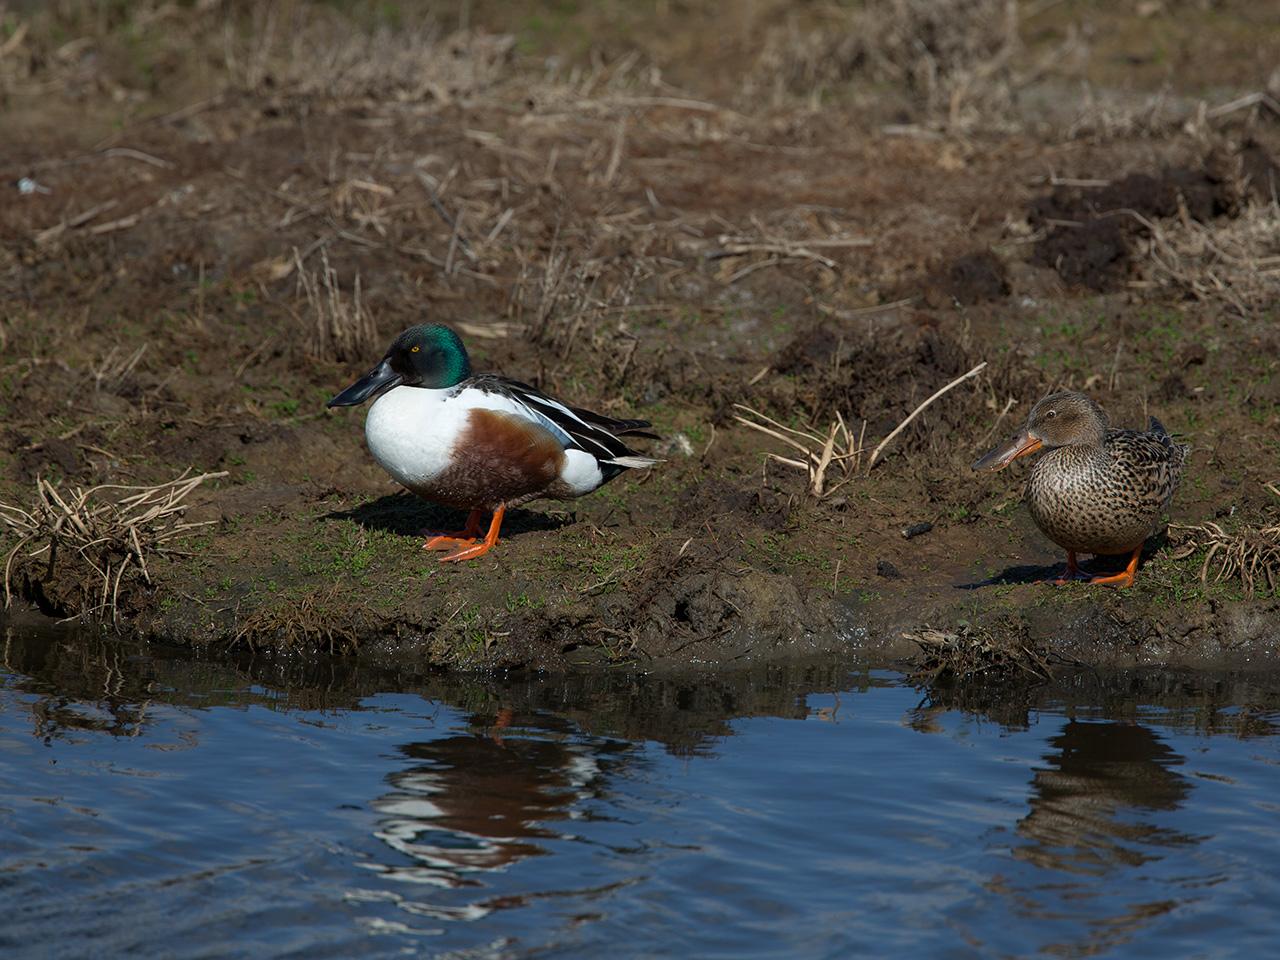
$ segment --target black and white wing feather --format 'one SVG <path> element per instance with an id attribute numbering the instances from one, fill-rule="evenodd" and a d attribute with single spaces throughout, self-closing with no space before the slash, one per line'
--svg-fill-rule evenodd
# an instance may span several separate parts
<path id="1" fill-rule="evenodd" d="M 530 385 L 503 377 L 483 376 L 468 380 L 465 385 L 489 392 L 498 392 L 514 402 L 525 413 L 556 436 L 567 449 L 578 449 L 590 454 L 604 467 L 629 468 L 644 468 L 660 461 L 632 451 L 620 437 L 635 436 L 657 439 L 656 435 L 647 430 L 651 425 L 648 421 L 637 419 L 615 419 L 590 411 L 568 406 L 548 396 Z"/>

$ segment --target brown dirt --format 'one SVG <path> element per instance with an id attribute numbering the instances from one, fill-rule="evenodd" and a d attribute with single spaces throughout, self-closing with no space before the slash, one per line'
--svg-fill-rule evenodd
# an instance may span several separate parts
<path id="1" fill-rule="evenodd" d="M 606 662 L 727 664 L 860 646 L 891 658 L 916 651 L 902 635 L 930 627 L 1044 645 L 1088 663 L 1216 662 L 1274 656 L 1276 596 L 1244 597 L 1241 582 L 1200 583 L 1204 553 L 1155 541 L 1136 587 L 1126 592 L 1033 586 L 1057 558 L 1018 505 L 1021 472 L 974 477 L 967 466 L 1052 387 L 1086 388 L 1124 425 L 1154 413 L 1196 449 L 1172 519 L 1247 529 L 1275 523 L 1280 391 L 1268 193 L 1280 139 L 1266 110 L 1242 110 L 1186 127 L 1109 123 L 1107 136 L 1018 119 L 1014 106 L 1058 88 L 1018 73 L 1038 48 L 1030 37 L 989 77 L 957 50 L 944 97 L 902 78 L 892 93 L 864 99 L 892 73 L 836 63 L 813 92 L 788 81 L 754 102 L 721 89 L 725 62 L 750 63 L 754 84 L 802 30 L 764 16 L 696 69 L 682 59 L 676 88 L 662 74 L 692 35 L 630 55 L 620 34 L 552 64 L 528 53 L 551 41 L 518 12 L 477 3 L 469 30 L 395 28 L 308 4 L 284 5 L 267 33 L 257 7 L 228 5 L 233 41 L 215 15 L 142 4 L 158 19 L 62 23 L 34 16 L 19 59 L 0 59 L 7 137 L 0 154 L 0 282 L 1 502 L 28 504 L 37 475 L 65 485 L 162 483 L 185 470 L 229 472 L 192 496 L 187 520 L 212 522 L 142 575 L 128 569 L 122 625 L 142 636 L 253 650 L 357 652 L 383 662 L 506 667 Z M 499 549 L 469 566 L 442 566 L 420 550 L 417 529 L 457 525 L 457 516 L 399 493 L 363 450 L 359 414 L 323 409 L 403 326 L 427 318 L 459 325 L 479 367 L 518 376 L 585 407 L 654 421 L 665 463 L 570 504 L 535 503 L 511 513 Z M 944 396 L 897 437 L 868 476 L 865 461 L 816 498 L 804 473 L 765 456 L 800 454 L 734 419 L 744 407 L 821 438 L 838 416 L 870 449 L 928 396 L 983 360 L 986 371 Z M 75 591 L 22 552 L 13 569 L 22 593 L 54 617 L 81 613 Z M 869 110 L 808 109 L 825 95 Z M 190 16 L 180 41 L 165 18 Z M 67 33 L 90 39 L 87 48 L 55 43 Z M 556 36 L 580 37 L 575 13 Z M 24 176 L 48 192 L 18 194 Z"/>
<path id="2" fill-rule="evenodd" d="M 1009 294 L 1010 288 L 1005 268 L 1000 259 L 989 251 L 980 251 L 961 255 L 944 268 L 935 271 L 927 278 L 923 300 L 931 309 L 944 309 L 950 306 L 970 306 L 1001 299 Z"/>
<path id="3" fill-rule="evenodd" d="M 1035 247 L 1032 263 L 1054 269 L 1067 283 L 1100 291 L 1119 288 L 1141 268 L 1138 240 L 1152 235 L 1153 222 L 1176 217 L 1206 223 L 1220 217 L 1235 217 L 1241 212 L 1243 199 L 1258 174 L 1247 172 L 1246 165 L 1266 172 L 1273 168 L 1269 156 L 1254 142 L 1232 155 L 1215 154 L 1197 168 L 1168 170 L 1156 175 L 1134 172 L 1115 182 L 1098 186 L 1060 186 L 1031 205 L 1029 221 L 1046 232 Z"/>

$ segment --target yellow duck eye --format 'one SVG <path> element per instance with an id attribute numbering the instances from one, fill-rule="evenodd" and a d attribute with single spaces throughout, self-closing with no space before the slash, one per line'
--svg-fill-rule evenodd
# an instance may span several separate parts
<path id="1" fill-rule="evenodd" d="M 420 352 L 420 346 L 414 345 L 416 346 L 411 347 L 411 352 L 416 353 Z"/>

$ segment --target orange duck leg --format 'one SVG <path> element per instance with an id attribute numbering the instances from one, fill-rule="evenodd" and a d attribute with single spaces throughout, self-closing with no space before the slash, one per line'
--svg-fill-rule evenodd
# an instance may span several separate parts
<path id="1" fill-rule="evenodd" d="M 501 505 L 494 511 L 491 523 L 487 534 L 482 541 L 461 548 L 440 558 L 442 562 L 456 562 L 478 558 L 488 552 L 498 541 L 498 535 L 505 512 L 505 505 Z"/>
<path id="2" fill-rule="evenodd" d="M 1068 551 L 1066 569 L 1062 577 L 1050 581 L 1056 585 L 1064 585 L 1071 582 L 1082 581 L 1088 582 L 1091 579 L 1089 575 L 1081 571 L 1078 565 L 1077 556 L 1074 551 Z"/>
<path id="3" fill-rule="evenodd" d="M 1133 553 L 1126 567 L 1123 571 L 1109 576 L 1095 577 L 1088 581 L 1093 584 L 1112 585 L 1122 588 L 1131 586 L 1134 582 L 1136 571 L 1142 548 L 1141 544 Z"/>
<path id="4" fill-rule="evenodd" d="M 480 534 L 480 520 L 483 512 L 479 508 L 471 510 L 463 530 L 430 535 L 423 545 L 423 549 L 432 550 L 451 549 L 458 546 L 475 544 Z"/>

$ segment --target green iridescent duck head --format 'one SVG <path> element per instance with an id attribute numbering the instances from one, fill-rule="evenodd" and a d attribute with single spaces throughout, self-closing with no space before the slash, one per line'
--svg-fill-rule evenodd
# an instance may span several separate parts
<path id="1" fill-rule="evenodd" d="M 356 405 L 399 385 L 432 389 L 442 389 L 454 386 L 471 375 L 471 366 L 466 349 L 458 335 L 450 328 L 437 324 L 424 324 L 408 328 L 394 340 L 381 362 L 368 373 L 328 402 L 327 407 Z"/>

